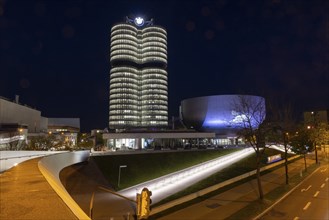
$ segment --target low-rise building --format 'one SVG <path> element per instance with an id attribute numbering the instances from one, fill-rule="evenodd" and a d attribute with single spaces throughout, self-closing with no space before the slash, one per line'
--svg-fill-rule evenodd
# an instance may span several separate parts
<path id="1" fill-rule="evenodd" d="M 44 137 L 47 135 L 52 135 L 54 140 L 58 143 L 64 143 L 60 145 L 71 146 L 75 146 L 77 143 L 77 135 L 80 131 L 80 118 L 48 118 L 42 116 L 41 111 L 20 103 L 17 95 L 14 100 L 11 100 L 0 96 L 0 150 L 20 150 L 25 144 L 29 144 L 30 140 L 34 139 L 34 141 L 40 137 Z M 62 148 L 64 146 L 58 146 Z"/>

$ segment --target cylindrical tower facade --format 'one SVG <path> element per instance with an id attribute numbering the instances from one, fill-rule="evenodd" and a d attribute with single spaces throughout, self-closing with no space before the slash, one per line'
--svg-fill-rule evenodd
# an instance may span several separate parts
<path id="1" fill-rule="evenodd" d="M 167 62 L 167 33 L 162 27 L 154 26 L 152 21 L 145 22 L 140 17 L 133 20 L 127 18 L 126 23 L 120 23 L 112 27 L 111 32 L 111 42 L 110 61 L 111 65 L 110 80 L 109 127 L 113 129 L 145 128 L 166 127 L 168 122 L 168 107 Z"/>

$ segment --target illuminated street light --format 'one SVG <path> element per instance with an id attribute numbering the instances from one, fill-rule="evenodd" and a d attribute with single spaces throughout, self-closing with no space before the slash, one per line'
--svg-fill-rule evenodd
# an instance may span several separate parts
<path id="1" fill-rule="evenodd" d="M 119 168 L 118 183 L 118 188 L 120 185 L 120 180 L 121 172 L 121 168 L 125 168 L 128 166 L 126 165 L 120 165 Z"/>

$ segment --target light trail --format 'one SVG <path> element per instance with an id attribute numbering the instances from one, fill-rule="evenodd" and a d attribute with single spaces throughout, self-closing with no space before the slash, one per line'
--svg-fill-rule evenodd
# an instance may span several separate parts
<path id="1" fill-rule="evenodd" d="M 140 191 L 146 186 L 152 193 L 152 197 L 153 204 L 194 184 L 205 178 L 234 163 L 248 156 L 255 151 L 251 148 L 246 148 L 246 149 L 221 157 L 202 163 L 180 171 L 175 172 L 153 180 L 140 184 L 134 186 L 123 190 L 118 192 L 124 196 L 135 200 L 136 193 L 140 193 Z"/>
<path id="2" fill-rule="evenodd" d="M 275 145 L 277 144 L 267 144 L 266 146 L 269 148 L 275 149 L 282 152 L 285 152 L 285 148 L 284 145 L 279 144 Z M 291 154 L 295 154 L 292 150 L 291 152 L 291 147 L 289 144 L 287 147 L 287 153 Z"/>

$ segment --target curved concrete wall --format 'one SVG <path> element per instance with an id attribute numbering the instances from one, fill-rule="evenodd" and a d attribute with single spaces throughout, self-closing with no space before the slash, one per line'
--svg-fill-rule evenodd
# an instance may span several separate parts
<path id="1" fill-rule="evenodd" d="M 43 158 L 39 161 L 38 166 L 41 172 L 55 191 L 62 199 L 76 216 L 79 219 L 89 220 L 90 218 L 79 206 L 73 199 L 62 184 L 59 177 L 59 174 L 62 169 L 68 166 L 78 163 L 86 161 L 89 157 L 89 151 L 79 151 L 77 152 L 72 152 L 64 153 L 48 156 Z"/>
<path id="2" fill-rule="evenodd" d="M 33 159 L 33 158 L 45 156 L 60 153 L 65 152 L 67 151 L 0 151 L 0 173 L 5 171 L 20 163 L 21 163 L 27 160 Z"/>

